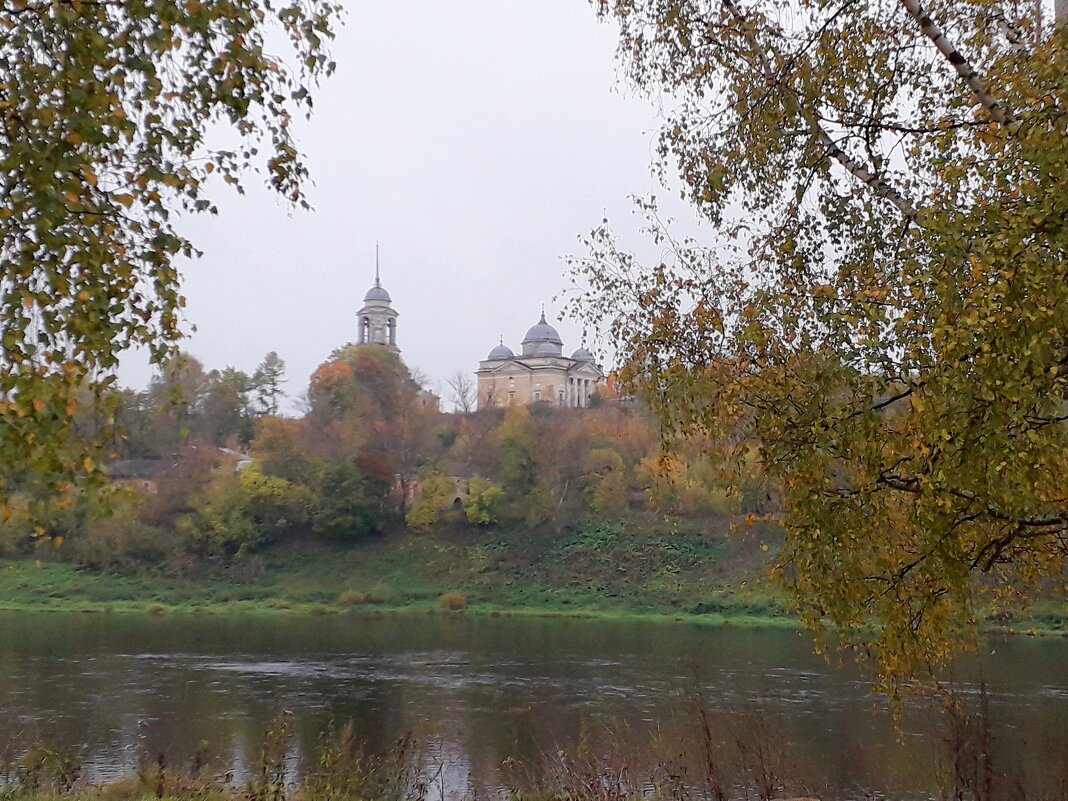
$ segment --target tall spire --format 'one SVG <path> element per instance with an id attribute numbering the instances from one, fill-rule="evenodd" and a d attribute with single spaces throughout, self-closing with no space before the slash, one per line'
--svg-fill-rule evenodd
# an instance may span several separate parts
<path id="1" fill-rule="evenodd" d="M 376 241 L 375 271 L 375 286 L 378 287 L 380 286 L 379 261 L 379 244 L 377 240 Z"/>

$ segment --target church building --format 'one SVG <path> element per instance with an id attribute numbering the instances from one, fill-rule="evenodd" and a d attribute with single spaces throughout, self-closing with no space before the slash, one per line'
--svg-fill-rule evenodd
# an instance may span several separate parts
<path id="1" fill-rule="evenodd" d="M 562 355 L 563 343 L 556 329 L 547 323 L 543 310 L 540 320 L 528 330 L 521 344 L 521 355 L 517 355 L 501 341 L 480 364 L 476 372 L 478 383 L 478 409 L 537 403 L 546 403 L 561 407 L 587 407 L 595 390 L 604 380 L 604 374 L 589 351 L 580 347 L 567 358 Z"/>
<path id="2" fill-rule="evenodd" d="M 517 355 L 501 341 L 480 364 L 477 372 L 478 408 L 482 409 L 539 403 L 568 408 L 588 407 L 595 391 L 605 378 L 592 353 L 581 347 L 567 357 L 562 354 L 563 343 L 557 330 L 547 322 L 543 310 L 539 321 L 529 329 L 521 343 L 521 354 Z M 381 285 L 378 249 L 376 245 L 374 283 L 365 294 L 362 306 L 357 313 L 357 345 L 378 345 L 398 353 L 397 336 L 398 312 L 393 308 L 390 293 Z M 438 398 L 431 393 L 424 394 L 436 404 Z"/>
<path id="3" fill-rule="evenodd" d="M 398 312 L 392 308 L 390 295 L 380 283 L 378 249 L 376 244 L 375 282 L 364 296 L 364 305 L 357 313 L 358 324 L 357 345 L 376 344 L 381 345 L 395 352 L 400 352 L 397 343 L 397 324 Z"/>

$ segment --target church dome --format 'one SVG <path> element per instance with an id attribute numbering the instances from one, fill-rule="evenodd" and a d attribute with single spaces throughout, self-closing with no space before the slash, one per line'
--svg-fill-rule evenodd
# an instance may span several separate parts
<path id="1" fill-rule="evenodd" d="M 490 352 L 487 358 L 489 360 L 505 360 L 514 358 L 515 354 L 508 346 L 504 345 L 502 341 L 499 345 L 494 347 Z"/>
<path id="2" fill-rule="evenodd" d="M 594 355 L 584 347 L 579 347 L 571 356 L 572 361 L 594 363 L 595 359 Z"/>
<path id="3" fill-rule="evenodd" d="M 524 356 L 541 355 L 561 355 L 562 341 L 557 330 L 546 321 L 543 310 L 539 322 L 529 329 L 522 343 Z M 552 353 L 538 351 L 547 351 L 542 347 L 543 343 L 554 346 Z"/>
<path id="4" fill-rule="evenodd" d="M 551 342 L 562 346 L 562 341 L 557 330 L 546 321 L 544 312 L 542 312 L 539 322 L 529 329 L 523 341 L 523 345 L 529 342 Z"/>
<path id="5" fill-rule="evenodd" d="M 377 279 L 375 283 L 367 292 L 364 297 L 364 302 L 391 302 L 391 298 L 388 292 L 380 284 Z"/>
<path id="6" fill-rule="evenodd" d="M 561 345 L 548 341 L 543 341 L 533 346 L 531 355 L 538 356 L 561 356 Z"/>

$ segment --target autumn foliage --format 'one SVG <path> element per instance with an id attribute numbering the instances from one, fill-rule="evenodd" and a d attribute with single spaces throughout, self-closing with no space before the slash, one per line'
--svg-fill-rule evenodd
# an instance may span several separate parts
<path id="1" fill-rule="evenodd" d="M 709 227 L 706 243 L 677 237 L 652 200 L 638 202 L 662 261 L 646 265 L 619 245 L 607 222 L 589 235 L 586 255 L 574 260 L 576 276 L 590 291 L 576 304 L 584 320 L 604 325 L 625 364 L 620 376 L 655 407 L 668 438 L 737 440 L 736 464 L 746 470 L 756 444 L 760 464 L 783 493 L 787 537 L 778 574 L 812 629 L 873 652 L 891 683 L 947 662 L 957 650 L 975 645 L 975 618 L 990 605 L 1014 608 L 1047 589 L 1063 591 L 1068 542 L 1068 55 L 1068 25 L 1043 25 L 1040 4 L 1019 5 L 992 0 L 913 2 L 665 2 L 661 0 L 600 0 L 599 11 L 620 25 L 619 53 L 624 72 L 639 90 L 674 98 L 659 140 L 658 165 L 675 174 Z M 684 503 L 686 478 L 673 466 L 671 482 L 651 484 L 667 504 Z"/>
<path id="2" fill-rule="evenodd" d="M 502 527 L 509 531 L 544 528 L 558 531 L 588 521 L 617 521 L 633 516 L 720 517 L 736 514 L 746 489 L 724 483 L 724 473 L 711 466 L 719 456 L 706 442 L 682 454 L 664 455 L 648 412 L 633 403 L 609 402 L 590 409 L 558 409 L 545 404 L 468 414 L 442 414 L 395 353 L 375 346 L 347 346 L 338 350 L 314 372 L 307 391 L 308 409 L 300 418 L 267 414 L 239 389 L 247 383 L 235 369 L 206 372 L 195 360 L 184 358 L 159 377 L 147 393 L 126 395 L 123 420 L 131 432 L 115 454 L 131 463 L 152 463 L 163 472 L 151 480 L 152 492 L 127 492 L 107 510 L 73 502 L 56 505 L 43 532 L 34 533 L 22 518 L 7 527 L 3 548 L 16 552 L 43 538 L 65 538 L 64 554 L 99 567 L 129 569 L 150 552 L 154 561 L 213 560 L 240 562 L 259 552 L 309 538 L 344 544 L 406 528 L 432 536 L 438 527 Z"/>

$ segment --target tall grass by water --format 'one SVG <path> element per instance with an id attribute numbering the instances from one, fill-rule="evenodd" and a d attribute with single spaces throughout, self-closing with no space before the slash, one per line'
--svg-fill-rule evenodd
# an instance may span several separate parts
<path id="1" fill-rule="evenodd" d="M 449 775 L 450 767 L 429 744 L 419 745 L 408 735 L 383 748 L 371 749 L 350 723 L 324 730 L 314 754 L 296 755 L 290 735 L 290 713 L 278 714 L 239 778 L 202 749 L 180 764 L 170 764 L 165 754 L 140 753 L 136 770 L 120 780 L 94 784 L 84 779 L 76 757 L 37 742 L 19 751 L 10 737 L 0 765 L 0 801 L 301 801 L 478 801 L 480 796 Z M 882 788 L 857 786 L 852 795 L 831 794 L 807 779 L 775 717 L 758 700 L 727 710 L 709 708 L 700 698 L 694 698 L 690 735 L 673 741 L 623 728 L 585 726 L 574 749 L 547 751 L 537 763 L 523 763 L 507 756 L 500 766 L 496 797 L 513 801 L 758 801 L 895 797 Z M 932 705 L 942 721 L 928 744 L 938 755 L 925 797 L 942 801 L 1068 801 L 1068 754 L 1048 766 L 1048 775 L 1026 785 L 1017 768 L 1007 762 L 998 743 L 1020 733 L 995 730 L 983 688 L 975 698 L 945 693 Z"/>

